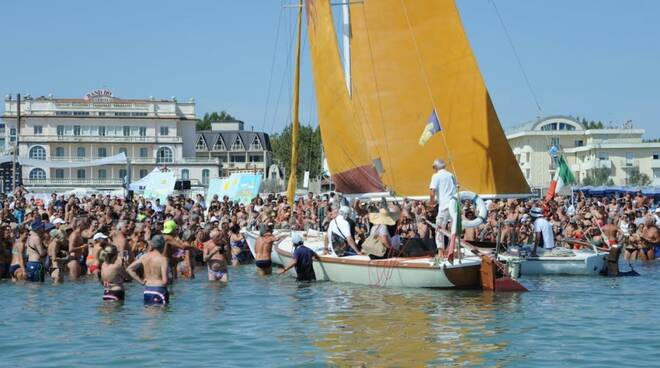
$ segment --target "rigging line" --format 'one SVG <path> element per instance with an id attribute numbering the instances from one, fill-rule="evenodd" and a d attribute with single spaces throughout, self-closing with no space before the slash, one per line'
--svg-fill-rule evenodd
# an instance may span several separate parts
<path id="1" fill-rule="evenodd" d="M 421 70 L 425 85 L 433 106 L 434 112 L 438 114 L 432 90 L 430 85 L 428 76 L 423 66 L 423 62 L 421 56 L 417 40 L 412 27 L 408 13 L 408 10 L 405 4 L 404 0 L 400 0 L 401 4 L 403 8 L 409 31 L 413 40 L 415 48 L 418 64 Z M 442 129 L 441 134 L 443 141 L 444 146 L 447 153 L 447 157 L 453 172 L 455 176 L 456 180 L 457 188 L 459 183 L 458 178 L 458 174 L 455 167 L 451 153 L 446 138 L 446 133 Z"/>
<path id="2" fill-rule="evenodd" d="M 494 0 L 489 0 L 493 7 L 501 25 L 503 29 L 509 44 L 512 50 L 517 62 L 519 68 L 523 76 L 529 91 L 534 101 L 539 112 L 543 113 L 543 110 L 539 102 L 536 94 L 532 86 L 525 70 L 522 63 L 516 48 L 501 15 L 497 6 Z"/>
<path id="3" fill-rule="evenodd" d="M 384 124 L 382 102 L 380 97 L 378 81 L 376 75 L 375 65 L 374 61 L 373 52 L 369 29 L 367 19 L 366 13 L 365 11 L 364 21 L 369 51 L 369 58 L 371 66 L 372 72 L 373 81 L 375 85 L 376 92 L 376 96 L 378 108 L 381 128 L 385 139 L 386 151 L 389 163 L 390 169 L 390 177 L 392 180 L 392 186 L 396 189 L 396 180 L 392 168 L 393 163 L 391 158 L 391 154 L 389 146 L 389 141 L 387 131 Z"/>
<path id="4" fill-rule="evenodd" d="M 266 124 L 270 99 L 271 89 L 273 79 L 275 63 L 278 46 L 279 37 L 283 11 L 284 13 L 284 8 L 280 7 L 280 13 L 278 18 L 278 22 L 276 34 L 273 51 L 270 72 L 269 81 L 268 83 L 266 100 L 264 110 L 263 122 L 261 127 L 262 131 L 266 126 Z"/>
<path id="5" fill-rule="evenodd" d="M 290 33 L 289 44 L 285 66 L 280 84 L 279 93 L 277 98 L 269 132 L 273 134 L 275 121 L 279 112 L 280 103 L 284 87 L 284 82 L 288 81 L 286 77 L 290 72 L 291 59 L 293 43 L 293 37 L 290 31 L 289 35 Z M 290 20 L 287 20 L 287 23 L 290 23 Z"/>

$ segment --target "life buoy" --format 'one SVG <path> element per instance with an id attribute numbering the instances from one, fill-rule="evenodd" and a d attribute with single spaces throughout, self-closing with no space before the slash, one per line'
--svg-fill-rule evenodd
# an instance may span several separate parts
<path id="1" fill-rule="evenodd" d="M 456 224 L 456 220 L 458 215 L 456 209 L 456 200 L 460 200 L 462 202 L 467 200 L 471 201 L 476 208 L 475 214 L 476 218 L 471 220 L 463 218 L 461 222 L 463 228 L 472 228 L 477 227 L 486 221 L 488 211 L 487 210 L 484 200 L 475 193 L 468 191 L 460 191 L 457 196 L 451 198 L 450 202 L 449 211 L 453 224 Z"/>

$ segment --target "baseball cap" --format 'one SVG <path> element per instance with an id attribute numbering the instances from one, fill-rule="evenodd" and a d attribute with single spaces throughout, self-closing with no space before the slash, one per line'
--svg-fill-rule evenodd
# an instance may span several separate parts
<path id="1" fill-rule="evenodd" d="M 297 232 L 292 235 L 292 241 L 293 245 L 302 245 L 304 241 L 301 233 L 300 233 Z"/>
<path id="2" fill-rule="evenodd" d="M 163 229 L 163 234 L 171 234 L 175 231 L 177 226 L 175 222 L 172 220 L 168 220 L 164 222 Z"/>
<path id="3" fill-rule="evenodd" d="M 99 240 L 108 239 L 108 237 L 104 234 L 99 232 L 94 235 L 92 239 L 95 241 Z"/>

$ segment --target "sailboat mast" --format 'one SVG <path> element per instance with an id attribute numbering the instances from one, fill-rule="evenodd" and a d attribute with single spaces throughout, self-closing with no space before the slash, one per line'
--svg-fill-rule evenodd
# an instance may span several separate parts
<path id="1" fill-rule="evenodd" d="M 293 205 L 297 184 L 298 147 L 299 131 L 299 96 L 300 74 L 301 44 L 302 17 L 303 7 L 303 0 L 299 0 L 297 28 L 297 37 L 296 60 L 294 79 L 293 112 L 291 147 L 291 167 L 287 191 L 287 197 L 289 205 Z"/>
<path id="2" fill-rule="evenodd" d="M 343 34 L 342 36 L 343 58 L 343 62 L 345 78 L 347 89 L 349 96 L 352 95 L 352 88 L 351 61 L 351 51 L 350 40 L 351 36 L 350 15 L 350 1 L 345 1 L 342 5 Z"/>

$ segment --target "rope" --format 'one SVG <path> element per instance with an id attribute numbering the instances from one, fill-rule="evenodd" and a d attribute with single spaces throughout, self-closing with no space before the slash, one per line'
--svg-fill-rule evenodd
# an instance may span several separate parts
<path id="1" fill-rule="evenodd" d="M 423 66 L 423 62 L 416 37 L 413 31 L 407 8 L 404 0 L 400 0 L 401 4 L 403 8 L 409 31 L 414 43 L 417 60 L 419 67 L 422 72 L 423 79 L 429 96 L 431 99 L 433 110 L 437 115 L 438 112 L 432 90 L 427 73 Z M 445 130 L 441 130 L 441 135 L 443 139 L 444 147 L 447 153 L 447 158 L 450 164 L 451 168 L 455 175 L 457 182 L 457 188 L 458 186 L 458 176 L 446 138 Z"/>
<path id="2" fill-rule="evenodd" d="M 268 107 L 270 100 L 270 96 L 272 83 L 273 79 L 276 55 L 278 48 L 279 34 L 280 34 L 282 15 L 284 10 L 281 6 L 281 10 L 278 18 L 278 22 L 273 52 L 268 85 L 267 90 L 267 94 L 264 111 L 263 121 L 261 129 L 265 129 L 266 125 L 267 118 L 268 112 Z"/>
<path id="3" fill-rule="evenodd" d="M 494 0 L 489 0 L 493 7 L 503 29 L 510 46 L 516 59 L 519 68 L 523 76 L 529 91 L 534 101 L 539 112 L 543 113 L 543 111 L 537 97 L 526 73 L 518 53 L 506 26 Z"/>

